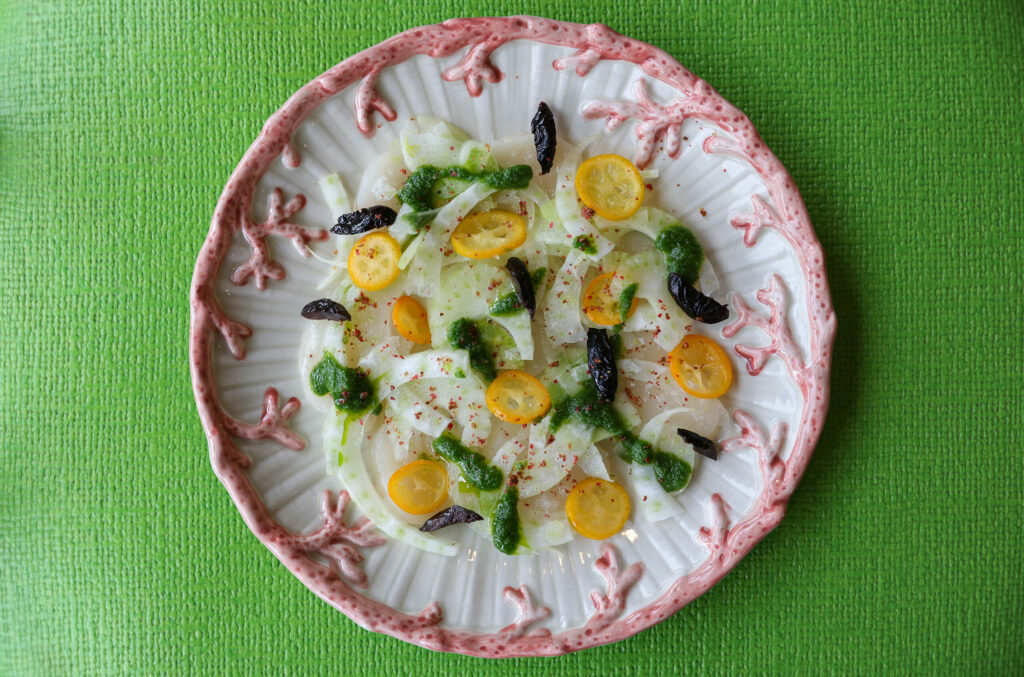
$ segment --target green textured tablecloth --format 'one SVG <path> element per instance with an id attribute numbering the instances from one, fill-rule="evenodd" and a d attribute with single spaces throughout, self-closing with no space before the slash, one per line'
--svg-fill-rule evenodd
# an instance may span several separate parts
<path id="1" fill-rule="evenodd" d="M 0 674 L 240 672 L 451 674 L 455 671 L 599 674 L 639 667 L 661 673 L 1021 673 L 1024 669 L 1024 455 L 1022 451 L 1022 253 L 1024 10 L 1019 2 L 588 2 L 460 2 L 429 0 L 374 9 L 374 3 L 306 0 L 274 3 L 101 1 L 91 3 L 0 2 L 0 433 L 3 457 L 0 505 Z M 188 282 L 221 187 L 264 121 L 294 90 L 341 59 L 408 27 L 454 16 L 531 13 L 580 22 L 598 21 L 667 50 L 748 114 L 799 185 L 824 248 L 838 320 L 831 409 L 821 442 L 784 520 L 723 582 L 668 621 L 627 641 L 557 659 L 498 662 L 437 654 L 362 630 L 313 596 L 249 532 L 211 471 L 187 370 Z"/>

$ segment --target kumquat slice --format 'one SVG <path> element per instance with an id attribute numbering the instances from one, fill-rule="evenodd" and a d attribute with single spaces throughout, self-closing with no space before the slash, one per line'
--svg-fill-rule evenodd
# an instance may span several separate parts
<path id="1" fill-rule="evenodd" d="M 447 500 L 449 479 L 446 466 L 442 463 L 424 459 L 419 459 L 405 465 L 394 472 L 388 482 L 388 493 L 393 502 L 405 512 L 416 515 L 433 513 Z"/>
<path id="2" fill-rule="evenodd" d="M 685 336 L 669 355 L 669 365 L 672 376 L 684 391 L 697 398 L 710 399 L 719 397 L 729 390 L 733 377 L 732 365 L 725 351 L 713 340 L 705 336 L 692 334 Z"/>
<path id="3" fill-rule="evenodd" d="M 614 482 L 594 477 L 588 477 L 575 486 L 568 496 L 566 504 L 566 515 L 573 528 L 584 537 L 595 540 L 604 540 L 619 532 L 627 521 L 631 508 L 630 499 L 623 487 Z"/>
<path id="4" fill-rule="evenodd" d="M 575 183 L 578 195 L 582 201 L 599 215 L 607 219 L 616 221 L 628 218 L 636 213 L 642 204 L 645 192 L 644 182 L 639 171 L 633 163 L 619 155 L 607 154 L 593 157 L 583 162 L 576 174 Z"/>
<path id="5" fill-rule="evenodd" d="M 526 223 L 519 215 L 501 210 L 496 210 L 470 215 L 462 219 L 451 235 L 451 244 L 456 253 L 470 259 L 484 259 L 494 257 L 517 248 L 525 242 L 527 235 Z"/>

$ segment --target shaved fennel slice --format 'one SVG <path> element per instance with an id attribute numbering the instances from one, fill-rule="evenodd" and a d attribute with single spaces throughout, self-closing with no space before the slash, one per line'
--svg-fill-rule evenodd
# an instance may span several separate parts
<path id="1" fill-rule="evenodd" d="M 366 517 L 384 534 L 400 542 L 425 551 L 447 556 L 454 556 L 457 551 L 456 543 L 420 532 L 391 514 L 384 500 L 373 485 L 367 472 L 361 449 L 367 418 L 348 417 L 340 414 L 329 417 L 324 432 L 324 447 L 329 459 L 333 456 L 338 465 L 336 469 L 338 476 L 353 500 Z"/>
<path id="2" fill-rule="evenodd" d="M 642 304 L 638 306 L 637 311 L 625 322 L 625 331 L 654 330 L 654 339 L 664 350 L 670 350 L 675 347 L 687 332 L 688 319 L 669 294 L 663 258 L 659 251 L 651 249 L 633 254 L 616 272 L 611 284 L 612 294 L 620 293 L 623 288 L 634 283 L 638 284 L 636 298 L 646 300 L 650 310 L 642 312 Z"/>
<path id="3" fill-rule="evenodd" d="M 503 316 L 489 316 L 489 306 L 499 295 L 512 291 L 511 279 L 507 270 L 487 261 L 459 262 L 444 268 L 441 274 L 439 289 L 428 295 L 427 310 L 433 345 L 438 346 L 447 345 L 447 329 L 454 321 L 464 318 L 472 319 L 487 318 L 506 330 L 512 338 L 521 359 L 530 361 L 534 356 L 534 344 L 531 318 L 527 312 L 519 312 Z"/>
<path id="4" fill-rule="evenodd" d="M 673 495 L 666 492 L 657 479 L 652 465 L 640 465 L 632 464 L 628 480 L 635 492 L 639 511 L 649 522 L 654 523 L 668 518 L 681 516 L 685 511 Z M 674 416 L 682 416 L 688 412 L 684 407 L 663 412 L 649 421 L 644 427 L 640 434 L 641 439 L 649 442 L 662 451 L 675 455 L 688 463 L 692 470 L 694 459 L 694 452 L 676 433 L 677 424 L 668 425 L 668 420 Z"/>
<path id="5" fill-rule="evenodd" d="M 333 173 L 323 177 L 317 182 L 325 201 L 332 219 L 336 221 L 339 217 L 352 211 L 352 207 L 343 183 L 338 173 Z"/>
<path id="6" fill-rule="evenodd" d="M 580 457 L 577 466 L 587 475 L 610 481 L 611 479 L 606 467 L 602 453 L 593 443 Z"/>
<path id="7" fill-rule="evenodd" d="M 537 217 L 537 222 L 534 232 L 535 237 L 549 247 L 571 247 L 572 238 L 566 230 L 559 215 L 555 201 L 552 199 L 540 205 Z"/>
<path id="8" fill-rule="evenodd" d="M 438 402 L 442 406 L 447 406 L 454 414 L 456 423 L 462 428 L 461 441 L 467 446 L 480 447 L 486 444 L 491 431 L 491 415 L 486 403 L 486 389 L 484 383 L 474 374 L 470 374 L 464 379 L 459 379 L 453 383 L 451 379 L 447 379 L 448 385 L 447 389 L 438 388 L 439 399 L 448 398 L 444 403 Z"/>
<path id="9" fill-rule="evenodd" d="M 463 143 L 469 140 L 469 136 L 461 129 L 443 120 L 427 116 L 418 116 L 406 122 L 400 133 L 401 150 L 407 167 L 412 171 L 423 165 L 433 165 L 439 167 L 446 167 L 459 164 L 459 151 Z"/>
<path id="10" fill-rule="evenodd" d="M 562 492 L 549 492 L 534 497 L 528 501 L 520 503 L 519 510 L 523 539 L 516 554 L 523 555 L 536 554 L 539 550 L 556 546 L 572 540 L 573 534 L 565 512 L 565 498 Z"/>
<path id="11" fill-rule="evenodd" d="M 550 415 L 537 424 L 530 425 L 530 441 L 526 457 L 527 462 L 518 485 L 521 499 L 537 495 L 555 486 L 570 472 L 580 458 L 591 446 L 592 430 L 586 425 L 576 422 L 567 422 L 554 434 L 552 442 L 548 443 Z"/>
<path id="12" fill-rule="evenodd" d="M 406 421 L 411 428 L 433 438 L 439 437 L 448 427 L 452 422 L 451 418 L 426 402 L 423 391 L 427 389 L 422 386 L 428 381 L 413 381 L 400 386 L 387 397 L 389 413 Z"/>
<path id="13" fill-rule="evenodd" d="M 441 231 L 447 244 L 447 237 L 459 222 L 480 202 L 498 190 L 482 182 L 475 182 L 440 209 L 432 224 L 432 230 Z"/>
<path id="14" fill-rule="evenodd" d="M 717 293 L 720 288 L 720 282 L 716 272 L 713 267 L 710 261 L 705 257 L 704 261 L 701 267 L 698 279 L 698 285 L 701 291 L 706 295 L 711 296 Z"/>
<path id="15" fill-rule="evenodd" d="M 419 232 L 406 247 L 399 259 L 398 266 L 401 270 L 405 270 L 416 255 L 424 240 L 428 232 L 425 230 Z M 394 226 L 393 228 L 392 236 L 398 238 L 394 231 Z M 394 225 L 398 227 L 398 222 Z"/>
<path id="16" fill-rule="evenodd" d="M 345 276 L 347 268 L 347 258 L 352 247 L 359 238 L 359 235 L 332 235 L 332 242 L 335 248 L 332 256 L 323 256 L 311 248 L 310 252 L 317 259 L 332 266 L 331 272 L 316 285 L 318 290 L 337 285 Z M 338 174 L 334 173 L 322 177 L 318 183 L 332 220 L 335 221 L 341 216 L 352 211 L 351 204 L 344 186 Z"/>
<path id="17" fill-rule="evenodd" d="M 411 428 L 432 438 L 438 437 L 454 423 L 462 428 L 462 442 L 469 446 L 477 447 L 485 445 L 491 429 L 491 420 L 486 404 L 484 385 L 474 376 L 470 375 L 465 378 L 423 378 L 400 385 L 387 399 L 389 414 L 405 420 Z"/>
<path id="18" fill-rule="evenodd" d="M 599 261 L 614 248 L 615 244 L 607 238 L 591 223 L 581 215 L 581 211 L 585 206 L 577 197 L 575 187 L 557 191 L 555 195 L 555 202 L 558 214 L 565 230 L 573 238 L 589 238 L 593 243 L 595 248 L 593 252 L 584 252 L 585 255 L 595 262 Z"/>
<path id="19" fill-rule="evenodd" d="M 304 401 L 309 403 L 322 412 L 334 411 L 333 400 L 327 396 L 317 396 L 311 389 L 310 376 L 314 367 L 318 364 L 325 354 L 330 354 L 342 365 L 349 364 L 350 357 L 344 337 L 348 322 L 334 322 L 312 321 L 307 323 L 301 342 L 299 356 L 299 368 L 303 383 Z"/>
<path id="20" fill-rule="evenodd" d="M 418 213 L 409 204 L 402 204 L 396 213 L 396 217 L 395 221 L 389 228 L 389 232 L 399 243 L 404 245 L 407 239 L 418 234 L 422 234 L 425 231 L 416 227 L 417 220 L 415 218 Z M 403 270 L 405 266 L 400 262 L 400 266 Z"/>
<path id="21" fill-rule="evenodd" d="M 438 232 L 432 229 L 422 231 L 407 249 L 415 248 L 406 263 L 405 289 L 409 293 L 420 296 L 428 297 L 436 294 L 440 280 L 440 274 L 444 257 L 443 252 L 447 243 L 443 241 Z"/>
<path id="22" fill-rule="evenodd" d="M 402 385 L 410 381 L 429 378 L 458 378 L 458 373 L 468 374 L 470 369 L 467 351 L 426 350 L 405 356 L 398 353 L 390 342 L 386 341 L 371 349 L 359 362 L 359 366 L 367 370 L 377 386 L 378 395 L 381 399 L 388 396 Z"/>
<path id="23" fill-rule="evenodd" d="M 575 249 L 570 251 L 556 277 L 544 303 L 544 314 L 547 338 L 556 346 L 583 341 L 586 337 L 580 315 L 581 280 L 585 276 L 589 264 L 583 253 Z"/>
<path id="24" fill-rule="evenodd" d="M 398 191 L 405 181 L 404 171 L 406 167 L 401 154 L 396 151 L 391 151 L 379 155 L 371 160 L 367 168 L 363 173 L 356 197 L 356 204 L 363 208 L 386 203 L 390 203 L 394 201 Z"/>

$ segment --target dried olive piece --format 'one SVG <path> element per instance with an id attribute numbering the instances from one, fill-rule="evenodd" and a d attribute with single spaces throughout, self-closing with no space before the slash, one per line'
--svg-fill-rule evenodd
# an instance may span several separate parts
<path id="1" fill-rule="evenodd" d="M 587 344 L 589 373 L 596 387 L 600 399 L 613 402 L 617 388 L 617 370 L 612 347 L 605 329 L 589 328 L 588 333 Z"/>
<path id="2" fill-rule="evenodd" d="M 551 170 L 556 148 L 556 133 L 553 115 L 546 103 L 542 101 L 539 105 L 537 112 L 531 122 L 531 129 L 533 133 L 538 162 L 541 168 L 541 175 L 546 174 Z"/>
<path id="3" fill-rule="evenodd" d="M 469 523 L 482 520 L 482 516 L 473 511 L 458 505 L 454 505 L 434 515 L 425 522 L 419 529 L 421 532 L 431 532 L 454 524 L 465 523 Z"/>
<path id="4" fill-rule="evenodd" d="M 679 306 L 687 315 L 696 320 L 708 324 L 715 324 L 726 320 L 729 315 L 728 307 L 707 296 L 685 281 L 684 277 L 674 272 L 668 275 L 668 289 L 673 298 Z"/>
<path id="5" fill-rule="evenodd" d="M 328 298 L 322 298 L 308 303 L 301 309 L 301 316 L 307 319 L 318 320 L 328 320 L 347 321 L 351 319 L 351 315 L 344 306 Z"/>
<path id="6" fill-rule="evenodd" d="M 340 216 L 336 224 L 330 228 L 332 233 L 342 235 L 361 234 L 376 229 L 393 225 L 398 215 L 393 209 L 384 205 L 379 205 L 362 209 Z"/>
<path id="7" fill-rule="evenodd" d="M 535 297 L 532 277 L 525 263 L 520 259 L 516 257 L 510 257 L 506 263 L 506 267 L 510 273 L 518 300 L 522 307 L 528 310 L 531 318 L 533 318 L 536 307 Z"/>
<path id="8" fill-rule="evenodd" d="M 694 448 L 694 451 L 712 460 L 718 460 L 719 451 L 716 445 L 713 441 L 694 432 L 680 427 L 677 432 L 680 437 Z"/>

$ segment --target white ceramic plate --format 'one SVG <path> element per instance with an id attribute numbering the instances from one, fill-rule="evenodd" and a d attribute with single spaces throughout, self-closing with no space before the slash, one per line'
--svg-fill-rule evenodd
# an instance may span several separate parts
<path id="1" fill-rule="evenodd" d="M 192 292 L 191 364 L 197 400 L 216 470 L 252 530 L 308 587 L 362 625 L 431 648 L 488 656 L 556 654 L 621 639 L 664 619 L 720 579 L 779 520 L 817 440 L 827 405 L 828 368 L 835 327 L 821 253 L 792 180 L 741 113 L 664 53 L 604 28 L 517 17 L 460 20 L 414 29 L 351 58 L 297 92 L 271 120 L 241 162 L 224 191 L 197 265 Z M 721 437 L 725 451 L 716 463 L 698 457 L 692 482 L 679 497 L 686 516 L 651 525 L 635 514 L 621 533 L 602 544 L 581 538 L 531 557 L 506 557 L 466 529 L 452 530 L 460 553 L 449 559 L 383 539 L 349 506 L 338 480 L 325 474 L 320 411 L 286 399 L 304 394 L 296 359 L 305 323 L 297 311 L 313 297 L 327 267 L 302 253 L 305 240 L 320 240 L 333 220 L 316 184 L 327 173 L 338 172 L 353 197 L 368 159 L 387 148 L 409 116 L 430 115 L 449 120 L 484 142 L 524 133 L 540 100 L 556 111 L 559 137 L 575 142 L 594 134 L 605 134 L 592 151 L 621 153 L 661 172 L 655 188 L 658 202 L 696 232 L 730 296 L 731 320 L 706 329 L 732 354 L 736 380 L 723 402 L 734 418 Z"/>

